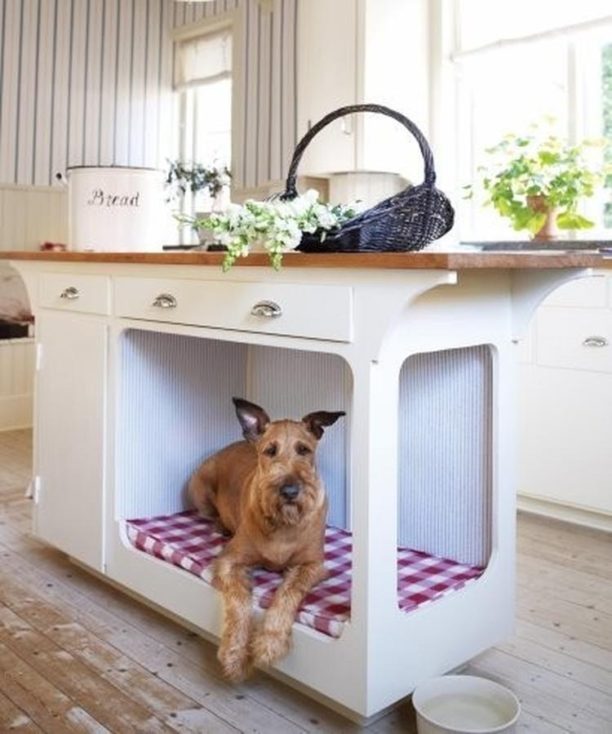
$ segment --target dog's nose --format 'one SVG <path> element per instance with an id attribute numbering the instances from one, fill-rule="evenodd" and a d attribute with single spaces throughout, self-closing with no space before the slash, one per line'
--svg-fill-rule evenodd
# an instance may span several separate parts
<path id="1" fill-rule="evenodd" d="M 300 489 L 297 485 L 289 484 L 291 485 L 285 485 L 280 488 L 280 493 L 283 498 L 287 500 L 294 500 L 299 493 Z"/>

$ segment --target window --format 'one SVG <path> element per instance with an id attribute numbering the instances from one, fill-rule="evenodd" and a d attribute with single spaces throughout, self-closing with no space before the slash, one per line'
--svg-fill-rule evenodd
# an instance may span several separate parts
<path id="1" fill-rule="evenodd" d="M 231 167 L 232 55 L 232 40 L 231 29 L 227 28 L 181 41 L 176 46 L 175 85 L 179 93 L 180 126 L 179 145 L 181 160 L 187 163 L 196 163 L 206 166 Z M 185 197 L 185 211 L 206 210 L 210 208 L 210 200 L 207 192 L 200 192 L 194 197 Z"/>
<path id="2" fill-rule="evenodd" d="M 524 133 L 533 123 L 549 124 L 553 132 L 572 141 L 606 137 L 609 142 L 606 150 L 594 149 L 595 162 L 601 162 L 603 158 L 612 163 L 612 18 L 609 0 L 591 0 L 587 3 L 554 0 L 515 0 L 511 3 L 493 3 L 482 0 L 456 0 L 455 50 L 452 56 L 456 73 L 457 109 L 457 156 L 458 186 L 479 182 L 478 166 L 486 160 L 486 148 L 495 144 L 507 133 Z M 461 240 L 504 239 L 524 239 L 524 233 L 513 232 L 505 221 L 490 207 L 482 207 L 482 196 L 470 201 L 458 201 Z M 584 238 L 612 236 L 612 177 L 608 178 L 606 189 L 582 206 L 584 214 L 596 222 L 596 227 L 583 233 Z"/>

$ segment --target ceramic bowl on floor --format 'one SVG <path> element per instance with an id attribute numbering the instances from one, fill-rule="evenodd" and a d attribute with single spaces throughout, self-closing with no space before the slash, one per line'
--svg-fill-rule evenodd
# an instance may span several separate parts
<path id="1" fill-rule="evenodd" d="M 448 675 L 430 679 L 417 686 L 411 699 L 417 714 L 417 726 L 418 734 L 513 734 L 520 711 L 520 704 L 516 696 L 508 689 L 492 681 L 480 677 L 463 675 Z"/>

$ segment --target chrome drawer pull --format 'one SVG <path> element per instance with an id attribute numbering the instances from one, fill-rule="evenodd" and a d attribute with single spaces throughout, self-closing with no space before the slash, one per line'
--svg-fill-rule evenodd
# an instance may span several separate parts
<path id="1" fill-rule="evenodd" d="M 585 347 L 594 347 L 599 348 L 608 346 L 609 342 L 606 338 L 599 336 L 590 336 L 585 339 L 581 344 Z"/>
<path id="2" fill-rule="evenodd" d="M 176 308 L 178 304 L 176 299 L 172 294 L 162 293 L 155 298 L 151 306 L 164 309 L 169 309 Z"/>
<path id="3" fill-rule="evenodd" d="M 282 316 L 282 310 L 281 306 L 274 302 L 265 300 L 257 303 L 251 308 L 251 315 L 259 317 L 270 318 L 278 318 Z"/>
<path id="4" fill-rule="evenodd" d="M 61 292 L 60 297 L 61 299 L 70 300 L 75 300 L 80 297 L 80 293 L 78 289 L 72 286 L 66 288 Z"/>

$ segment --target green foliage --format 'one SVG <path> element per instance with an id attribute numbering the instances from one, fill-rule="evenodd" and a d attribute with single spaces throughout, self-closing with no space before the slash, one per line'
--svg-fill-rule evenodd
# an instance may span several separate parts
<path id="1" fill-rule="evenodd" d="M 196 163 L 189 164 L 178 160 L 170 161 L 165 183 L 170 192 L 171 199 L 185 194 L 188 189 L 193 193 L 207 189 L 212 197 L 217 196 L 225 186 L 229 185 L 231 178 L 231 173 L 227 167 L 207 166 Z"/>
<path id="2" fill-rule="evenodd" d="M 483 174 L 482 187 L 489 197 L 484 204 L 491 205 L 503 216 L 510 220 L 515 230 L 526 230 L 534 234 L 543 226 L 548 208 L 557 211 L 557 225 L 562 229 L 584 229 L 592 227 L 594 223 L 579 214 L 576 210 L 581 199 L 592 196 L 597 186 L 604 182 L 607 165 L 596 171 L 585 161 L 585 152 L 588 147 L 602 146 L 601 141 L 584 141 L 577 145 L 572 145 L 552 134 L 541 136 L 535 126 L 532 134 L 520 136 L 513 134 L 506 135 L 497 145 L 485 150 L 491 157 L 491 164 L 477 169 Z M 471 193 L 473 187 L 467 187 Z"/>
<path id="3" fill-rule="evenodd" d="M 196 229 L 201 228 L 211 231 L 215 238 L 215 243 L 223 245 L 226 251 L 223 263 L 223 271 L 229 270 L 238 258 L 248 255 L 254 245 L 266 251 L 275 270 L 280 269 L 284 252 L 293 250 L 300 244 L 303 233 L 316 234 L 322 243 L 328 233 L 337 229 L 359 213 L 359 204 L 345 205 L 335 205 L 318 202 L 318 192 L 310 190 L 292 200 L 286 201 L 279 199 L 264 201 L 247 200 L 243 205 L 231 204 L 224 213 L 212 213 L 203 218 L 180 216 L 179 221 Z"/>

